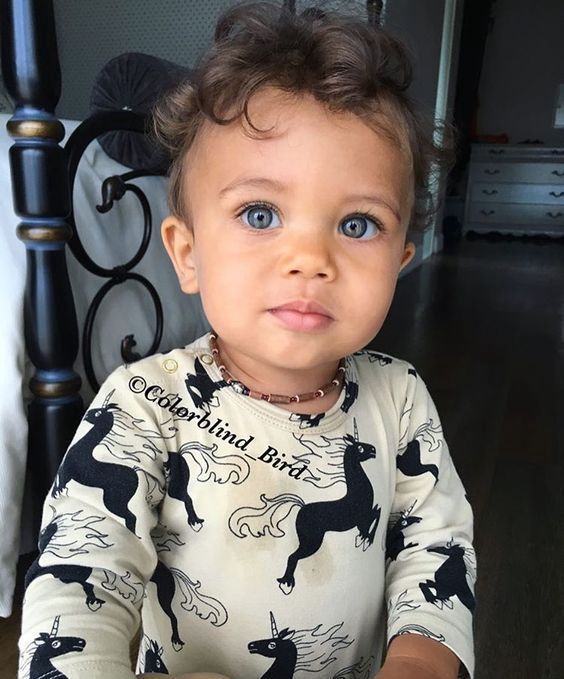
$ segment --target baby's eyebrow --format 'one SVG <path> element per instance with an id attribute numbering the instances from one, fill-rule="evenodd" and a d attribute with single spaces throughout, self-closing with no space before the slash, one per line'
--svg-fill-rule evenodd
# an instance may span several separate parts
<path id="1" fill-rule="evenodd" d="M 384 197 L 378 195 L 362 194 L 356 194 L 347 196 L 347 200 L 354 202 L 370 202 L 386 208 L 392 212 L 397 219 L 401 222 L 401 216 L 397 207 Z"/>
<path id="2" fill-rule="evenodd" d="M 265 188 L 280 192 L 288 191 L 288 186 L 278 180 L 265 177 L 241 177 L 231 182 L 220 191 L 220 198 L 232 191 L 242 188 Z"/>

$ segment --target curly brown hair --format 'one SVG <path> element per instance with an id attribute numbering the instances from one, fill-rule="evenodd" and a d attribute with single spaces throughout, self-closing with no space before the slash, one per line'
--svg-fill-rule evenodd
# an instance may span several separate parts
<path id="1" fill-rule="evenodd" d="M 178 217 L 184 214 L 183 187 L 184 159 L 204 121 L 224 126 L 240 119 L 245 122 L 249 134 L 268 135 L 269 131 L 256 128 L 250 119 L 248 108 L 251 97 L 264 88 L 273 87 L 292 95 L 310 95 L 332 112 L 348 112 L 354 114 L 409 153 L 413 171 L 415 200 L 410 229 L 425 227 L 433 208 L 430 202 L 429 182 L 432 167 L 439 168 L 450 161 L 450 153 L 445 144 L 440 148 L 433 140 L 433 126 L 417 111 L 406 91 L 412 79 L 412 69 L 405 47 L 382 28 L 369 25 L 361 19 L 319 9 L 298 15 L 270 2 L 243 2 L 225 11 L 217 23 L 214 46 L 189 82 L 185 82 L 158 102 L 153 114 L 155 136 L 170 155 L 169 206 Z"/>

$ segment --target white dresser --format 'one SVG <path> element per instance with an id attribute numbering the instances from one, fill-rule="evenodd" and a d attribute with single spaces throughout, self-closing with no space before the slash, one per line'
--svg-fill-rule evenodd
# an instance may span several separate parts
<path id="1" fill-rule="evenodd" d="M 495 232 L 519 234 L 543 234 L 564 236 L 564 148 L 524 145 L 514 146 L 477 144 L 472 147 L 472 151 L 465 209 L 464 231 Z"/>

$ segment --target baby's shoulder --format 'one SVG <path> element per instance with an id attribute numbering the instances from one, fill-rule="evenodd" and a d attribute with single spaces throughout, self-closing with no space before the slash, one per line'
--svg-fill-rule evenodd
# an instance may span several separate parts
<path id="1" fill-rule="evenodd" d="M 351 357 L 354 362 L 355 369 L 360 389 L 367 397 L 371 394 L 379 400 L 387 395 L 394 403 L 399 404 L 405 403 L 410 393 L 414 390 L 419 379 L 418 373 L 411 363 L 374 349 L 365 349 L 356 353 Z"/>
<path id="2" fill-rule="evenodd" d="M 124 364 L 116 369 L 109 379 L 117 380 L 137 376 L 142 378 L 146 381 L 167 382 L 176 377 L 194 373 L 205 372 L 205 368 L 213 363 L 213 358 L 206 340 L 206 335 L 185 346 L 172 349 L 166 352 L 156 353 L 129 364 Z"/>
<path id="3" fill-rule="evenodd" d="M 387 381 L 395 381 L 400 380 L 403 382 L 407 376 L 417 377 L 417 372 L 412 364 L 402 359 L 397 358 L 383 352 L 372 349 L 364 349 L 355 353 L 352 357 L 355 363 L 361 379 L 383 379 Z"/>

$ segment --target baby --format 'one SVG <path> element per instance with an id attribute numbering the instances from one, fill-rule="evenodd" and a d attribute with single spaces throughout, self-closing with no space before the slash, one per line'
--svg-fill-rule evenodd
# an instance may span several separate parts
<path id="1" fill-rule="evenodd" d="M 19 679 L 134 679 L 129 660 L 130 642 L 142 624 L 137 670 L 145 678 L 167 674 L 177 678 L 225 675 L 235 679 L 314 677 L 329 679 L 450 679 L 473 674 L 472 616 L 474 605 L 475 556 L 472 547 L 472 512 L 444 441 L 440 420 L 422 379 L 409 363 L 363 348 L 378 333 L 389 309 L 399 272 L 415 255 L 407 229 L 418 221 L 430 165 L 438 156 L 405 95 L 410 73 L 402 47 L 383 31 L 357 20 L 321 13 L 297 16 L 270 3 L 231 8 L 218 24 L 215 47 L 193 82 L 180 86 L 155 112 L 157 131 L 172 153 L 170 180 L 171 215 L 163 222 L 162 236 L 185 294 L 199 293 L 213 331 L 189 345 L 118 368 L 101 387 L 66 454 L 45 503 L 39 556 L 27 575 Z"/>

